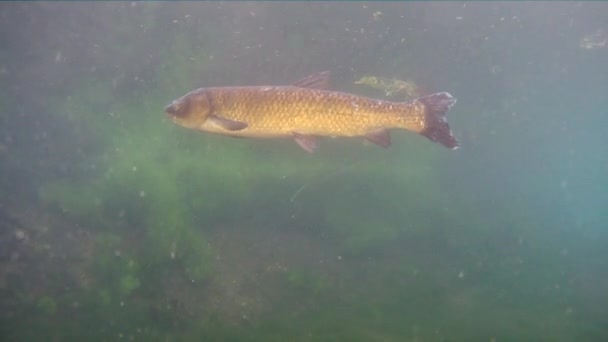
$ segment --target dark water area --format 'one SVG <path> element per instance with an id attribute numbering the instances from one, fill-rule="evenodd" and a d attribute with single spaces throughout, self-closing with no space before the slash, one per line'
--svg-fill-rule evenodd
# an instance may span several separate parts
<path id="1" fill-rule="evenodd" d="M 608 165 L 608 4 L 601 2 L 4 2 L 0 3 L 0 303 L 0 341 L 608 341 Z M 393 145 L 385 150 L 359 138 L 323 138 L 316 153 L 306 153 L 291 139 L 238 139 L 185 129 L 173 123 L 163 109 L 173 100 L 198 87 L 250 85 L 288 85 L 302 77 L 330 69 L 332 89 L 397 102 L 408 98 L 357 82 L 366 76 L 407 84 L 422 94 L 444 91 L 459 99 L 446 116 L 462 148 L 451 151 L 412 132 L 391 130 Z"/>

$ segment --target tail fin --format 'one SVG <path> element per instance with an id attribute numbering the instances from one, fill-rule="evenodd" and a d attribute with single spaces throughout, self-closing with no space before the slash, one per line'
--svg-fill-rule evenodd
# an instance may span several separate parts
<path id="1" fill-rule="evenodd" d="M 451 149 L 457 149 L 459 146 L 458 142 L 454 136 L 453 136 L 446 118 L 446 114 L 449 110 L 456 102 L 456 100 L 453 96 L 446 92 L 440 92 L 416 99 L 423 104 L 425 108 L 425 129 L 420 133 L 429 139 Z"/>

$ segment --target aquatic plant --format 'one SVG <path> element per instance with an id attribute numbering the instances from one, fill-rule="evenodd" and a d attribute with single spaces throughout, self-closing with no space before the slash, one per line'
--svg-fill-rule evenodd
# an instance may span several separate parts
<path id="1" fill-rule="evenodd" d="M 175 314 L 158 302 L 159 292 L 166 277 L 183 277 L 195 282 L 202 282 L 212 275 L 213 246 L 207 241 L 207 234 L 224 225 L 243 222 L 253 217 L 290 229 L 293 221 L 303 221 L 332 238 L 339 254 L 362 256 L 408 232 L 424 233 L 433 214 L 429 207 L 441 206 L 441 185 L 432 166 L 444 151 L 424 139 L 405 132 L 394 132 L 393 137 L 394 147 L 387 151 L 356 139 L 324 140 L 321 149 L 314 155 L 305 154 L 290 140 L 268 142 L 213 136 L 185 130 L 171 123 L 161 111 L 167 102 L 196 86 L 194 74 L 208 71 L 208 50 L 190 48 L 187 38 L 178 36 L 165 51 L 181 51 L 177 54 L 166 53 L 149 78 L 155 82 L 142 80 L 135 89 L 112 87 L 113 79 L 82 80 L 67 98 L 55 101 L 54 108 L 91 147 L 76 173 L 42 186 L 39 192 L 42 201 L 93 230 L 97 237 L 95 258 L 91 266 L 95 280 L 93 287 L 79 294 L 77 301 L 87 308 L 87 319 L 96 320 L 113 317 L 116 325 L 109 330 L 123 332 L 146 331 L 151 337 L 163 330 L 150 327 L 152 317 L 169 317 Z M 293 270 L 284 277 L 291 290 L 313 296 L 325 293 L 332 288 L 331 282 L 319 275 L 302 270 Z"/>
<path id="2" fill-rule="evenodd" d="M 132 274 L 128 274 L 123 276 L 120 280 L 120 288 L 122 293 L 126 295 L 127 295 L 140 286 L 141 284 L 138 278 Z"/>
<path id="3" fill-rule="evenodd" d="M 55 300 L 52 297 L 48 296 L 41 296 L 37 301 L 37 308 L 42 312 L 48 315 L 54 315 L 57 311 L 57 304 Z"/>
<path id="4" fill-rule="evenodd" d="M 310 294 L 317 295 L 327 290 L 331 287 L 331 282 L 324 277 L 303 269 L 291 269 L 286 272 L 285 276 L 288 283 L 291 287 L 299 291 Z"/>

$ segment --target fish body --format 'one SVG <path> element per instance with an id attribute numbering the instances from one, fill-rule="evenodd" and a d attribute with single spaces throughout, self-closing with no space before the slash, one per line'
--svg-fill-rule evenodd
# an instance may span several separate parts
<path id="1" fill-rule="evenodd" d="M 325 72 L 304 78 L 291 86 L 259 86 L 199 88 L 172 102 L 165 110 L 172 118 L 174 122 L 188 128 L 213 133 L 234 136 L 256 138 L 292 137 L 301 147 L 310 152 L 314 151 L 318 146 L 317 137 L 323 136 L 338 137 L 363 137 L 383 147 L 387 147 L 391 145 L 388 130 L 397 128 L 419 133 L 450 148 L 455 148 L 459 145 L 452 135 L 444 115 L 456 101 L 449 93 L 439 93 L 405 102 L 384 101 L 342 92 L 325 90 L 328 74 Z"/>

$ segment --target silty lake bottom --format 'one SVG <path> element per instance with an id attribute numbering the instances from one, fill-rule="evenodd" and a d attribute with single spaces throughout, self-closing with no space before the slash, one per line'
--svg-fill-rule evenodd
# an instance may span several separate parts
<path id="1" fill-rule="evenodd" d="M 607 116 L 608 4 L 601 2 L 17 2 L 0 4 L 0 265 L 0 340 L 10 341 L 608 341 L 608 189 Z M 391 130 L 392 146 L 386 150 L 360 138 L 323 138 L 316 153 L 306 153 L 291 139 L 238 139 L 189 130 L 173 123 L 163 110 L 171 101 L 198 87 L 254 85 L 288 85 L 301 78 L 325 70 L 332 71 L 331 89 L 384 100 L 399 101 L 444 90 L 459 99 L 446 116 L 462 148 L 452 151 L 410 131 Z"/>

